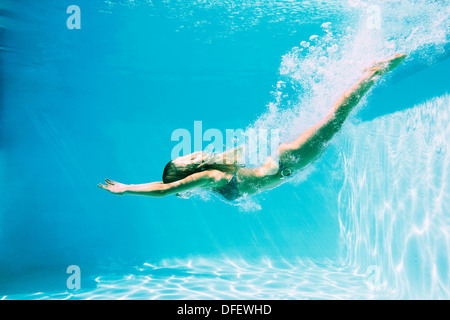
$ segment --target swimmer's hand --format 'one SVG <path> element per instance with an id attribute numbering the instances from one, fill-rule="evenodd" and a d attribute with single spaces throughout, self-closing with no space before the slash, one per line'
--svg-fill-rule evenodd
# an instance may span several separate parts
<path id="1" fill-rule="evenodd" d="M 125 184 L 120 183 L 109 179 L 105 179 L 105 185 L 101 184 L 98 184 L 97 186 L 112 193 L 117 195 L 121 195 L 125 194 L 128 189 L 129 186 Z"/>

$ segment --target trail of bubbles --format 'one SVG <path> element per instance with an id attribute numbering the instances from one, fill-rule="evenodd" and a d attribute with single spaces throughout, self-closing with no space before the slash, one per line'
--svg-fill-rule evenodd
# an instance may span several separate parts
<path id="1" fill-rule="evenodd" d="M 321 119 L 331 107 L 332 103 L 360 77 L 363 71 L 375 61 L 386 58 L 397 53 L 408 53 L 412 58 L 430 63 L 444 51 L 444 47 L 449 41 L 450 29 L 450 5 L 440 1 L 420 0 L 404 2 L 382 1 L 348 1 L 348 16 L 343 20 L 349 24 L 343 29 L 341 23 L 337 28 L 330 22 L 321 23 L 322 33 L 312 35 L 282 57 L 280 69 L 280 80 L 274 89 L 274 100 L 270 102 L 266 111 L 250 128 L 280 128 L 283 134 L 281 139 L 290 140 Z"/>

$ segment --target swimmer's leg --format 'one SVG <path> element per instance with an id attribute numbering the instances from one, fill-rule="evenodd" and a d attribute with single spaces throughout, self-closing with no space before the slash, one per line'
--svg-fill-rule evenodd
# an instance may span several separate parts
<path id="1" fill-rule="evenodd" d="M 279 148 L 280 159 L 285 166 L 296 169 L 301 169 L 318 157 L 325 149 L 326 145 L 339 130 L 353 109 L 374 84 L 379 77 L 395 68 L 406 58 L 406 54 L 397 54 L 383 61 L 378 62 L 368 69 L 362 78 L 339 98 L 328 115 L 318 123 L 304 132 L 292 142 L 281 144 Z"/>

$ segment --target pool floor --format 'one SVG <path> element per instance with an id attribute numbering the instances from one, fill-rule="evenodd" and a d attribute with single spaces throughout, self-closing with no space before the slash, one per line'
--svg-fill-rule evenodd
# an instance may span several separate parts
<path id="1" fill-rule="evenodd" d="M 272 261 L 268 259 L 264 259 L 258 263 L 250 264 L 243 260 L 234 261 L 229 259 L 199 259 L 193 260 L 176 260 L 163 262 L 158 265 L 146 263 L 124 274 L 107 274 L 91 278 L 95 283 L 94 288 L 60 292 L 38 292 L 26 294 L 4 295 L 2 299 L 141 299 L 149 300 L 158 299 L 188 299 L 192 300 L 201 299 L 211 300 L 218 299 L 244 299 L 248 300 L 257 299 L 379 299 L 387 297 L 394 298 L 393 291 L 389 292 L 382 285 L 376 286 L 372 285 L 370 275 L 356 272 L 353 268 L 335 266 L 332 262 L 296 261 Z"/>

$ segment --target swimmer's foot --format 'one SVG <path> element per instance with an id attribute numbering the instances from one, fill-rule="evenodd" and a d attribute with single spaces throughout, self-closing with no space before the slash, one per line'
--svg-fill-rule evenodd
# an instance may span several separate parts
<path id="1" fill-rule="evenodd" d="M 402 54 L 397 54 L 387 59 L 380 61 L 376 62 L 370 67 L 364 71 L 375 75 L 381 75 L 388 72 L 392 70 L 403 62 L 403 61 L 407 56 L 406 52 Z"/>

